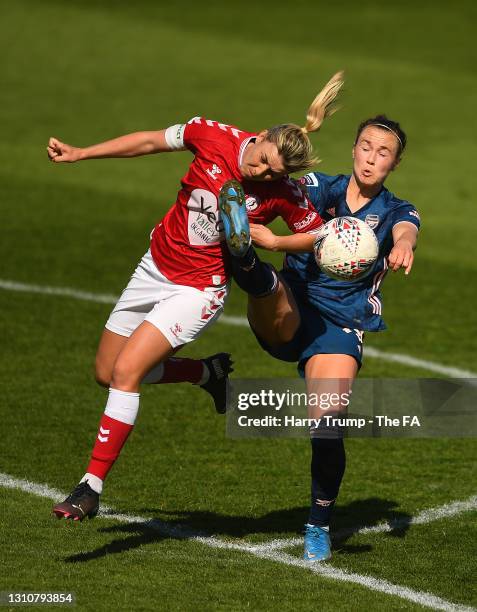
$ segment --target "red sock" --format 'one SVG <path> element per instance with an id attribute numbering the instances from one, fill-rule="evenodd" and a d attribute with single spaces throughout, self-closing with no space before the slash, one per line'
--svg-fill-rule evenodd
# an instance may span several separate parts
<path id="1" fill-rule="evenodd" d="M 204 365 L 202 361 L 188 358 L 170 358 L 163 363 L 163 373 L 161 379 L 156 383 L 159 384 L 184 382 L 188 382 L 196 384 L 200 382 L 203 376 L 204 370 Z"/>
<path id="2" fill-rule="evenodd" d="M 104 480 L 118 457 L 122 448 L 133 428 L 133 425 L 122 422 L 103 414 L 101 418 L 100 425 L 87 472 L 92 474 L 103 480 Z"/>

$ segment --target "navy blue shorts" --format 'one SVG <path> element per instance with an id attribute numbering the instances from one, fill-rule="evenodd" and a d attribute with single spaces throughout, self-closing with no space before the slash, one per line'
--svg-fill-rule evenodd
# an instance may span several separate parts
<path id="1" fill-rule="evenodd" d="M 277 347 L 271 347 L 263 340 L 259 336 L 256 331 L 252 329 L 261 347 L 272 356 L 283 361 L 298 362 L 298 373 L 304 378 L 304 370 L 307 360 L 315 354 L 346 354 L 355 358 L 360 369 L 362 361 L 363 331 L 339 326 L 323 316 L 318 309 L 295 298 L 300 312 L 301 324 L 292 340 Z"/>

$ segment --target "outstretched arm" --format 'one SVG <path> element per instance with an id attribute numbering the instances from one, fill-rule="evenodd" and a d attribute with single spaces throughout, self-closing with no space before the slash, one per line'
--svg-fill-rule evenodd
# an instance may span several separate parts
<path id="1" fill-rule="evenodd" d="M 392 232 L 394 245 L 389 255 L 388 260 L 391 270 L 395 272 L 400 268 L 404 266 L 406 276 L 410 272 L 413 264 L 414 256 L 413 252 L 416 248 L 418 232 L 418 228 L 412 223 L 404 221 L 397 224 L 393 227 Z"/>
<path id="2" fill-rule="evenodd" d="M 283 236 L 275 235 L 269 228 L 262 225 L 250 223 L 250 231 L 252 240 L 255 245 L 266 250 L 292 253 L 309 252 L 313 250 L 315 235 L 307 233 L 299 233 Z"/>
<path id="3" fill-rule="evenodd" d="M 67 162 L 74 162 L 82 160 L 97 158 L 118 157 L 131 157 L 144 155 L 161 152 L 168 152 L 173 150 L 167 143 L 165 135 L 166 130 L 158 131 L 145 131 L 128 134 L 108 141 L 82 148 L 72 146 L 62 142 L 55 138 L 50 138 L 47 148 L 48 156 L 50 160 L 56 163 Z"/>

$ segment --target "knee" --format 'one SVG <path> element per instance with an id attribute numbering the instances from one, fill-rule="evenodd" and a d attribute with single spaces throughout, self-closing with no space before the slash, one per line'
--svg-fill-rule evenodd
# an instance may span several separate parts
<path id="1" fill-rule="evenodd" d="M 95 379 L 97 383 L 101 386 L 106 387 L 110 387 L 111 377 L 111 368 L 107 366 L 98 359 L 96 359 L 95 366 Z"/>
<path id="2" fill-rule="evenodd" d="M 120 357 L 116 362 L 113 369 L 110 382 L 110 386 L 116 389 L 120 390 L 133 392 L 138 391 L 142 377 L 140 373 L 135 371 L 132 363 L 128 360 Z"/>
<path id="3" fill-rule="evenodd" d="M 248 315 L 249 324 L 258 336 L 272 346 L 280 345 L 291 341 L 294 337 L 300 325 L 301 320 L 298 310 L 289 306 L 282 308 L 275 308 L 275 312 L 268 309 L 258 312 L 256 305 L 252 300 L 249 300 Z"/>

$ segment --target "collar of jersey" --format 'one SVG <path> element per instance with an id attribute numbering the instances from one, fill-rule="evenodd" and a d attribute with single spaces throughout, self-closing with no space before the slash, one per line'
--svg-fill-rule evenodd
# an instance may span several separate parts
<path id="1" fill-rule="evenodd" d="M 247 138 L 242 142 L 240 146 L 237 160 L 239 169 L 240 169 L 244 152 L 247 145 L 252 142 L 256 140 L 256 136 L 252 136 Z"/>

